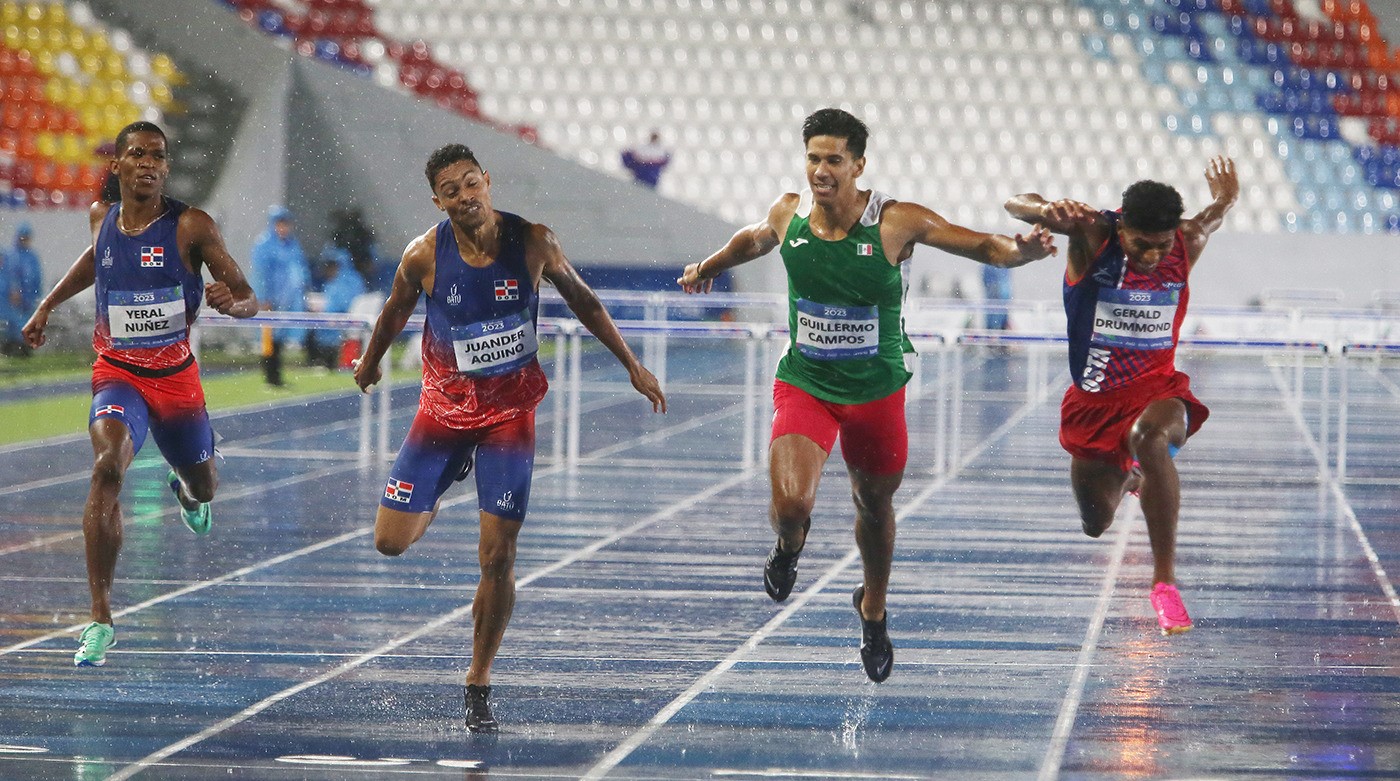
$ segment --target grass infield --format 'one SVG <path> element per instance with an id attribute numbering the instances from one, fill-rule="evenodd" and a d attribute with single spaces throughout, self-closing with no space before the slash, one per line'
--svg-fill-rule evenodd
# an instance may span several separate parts
<path id="1" fill-rule="evenodd" d="M 27 359 L 8 359 L 0 364 L 0 446 L 62 435 L 80 434 L 86 430 L 91 397 L 87 383 L 91 375 L 91 353 L 38 353 Z M 291 361 L 284 362 L 282 387 L 271 387 L 264 382 L 257 356 L 202 355 L 200 361 L 207 406 L 211 413 L 337 391 L 358 393 L 350 372 L 300 366 Z M 396 384 L 408 378 L 405 372 L 396 372 L 392 379 Z M 36 389 L 54 388 L 54 393 L 32 392 Z M 7 389 L 15 392 L 10 395 L 21 398 L 5 399 Z"/>

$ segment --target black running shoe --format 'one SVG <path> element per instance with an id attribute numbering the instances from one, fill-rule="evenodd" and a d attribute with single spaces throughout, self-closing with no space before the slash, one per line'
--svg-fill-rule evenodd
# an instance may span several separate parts
<path id="1" fill-rule="evenodd" d="M 888 613 L 878 621 L 864 619 L 861 608 L 865 591 L 863 585 L 857 587 L 853 593 L 853 603 L 862 625 L 862 642 L 859 650 L 864 669 L 869 679 L 876 683 L 883 682 L 891 674 L 893 662 L 893 647 L 886 630 L 886 624 Z"/>
<path id="2" fill-rule="evenodd" d="M 801 552 L 791 553 L 782 552 L 779 542 L 769 554 L 764 569 L 764 586 L 767 593 L 774 601 L 781 602 L 787 599 L 795 584 L 797 572 L 797 563 Z"/>
<path id="3" fill-rule="evenodd" d="M 499 726 L 490 709 L 489 700 L 491 689 L 489 685 L 484 686 L 468 684 L 464 687 L 464 702 L 466 726 L 469 731 L 475 733 L 498 733 Z"/>

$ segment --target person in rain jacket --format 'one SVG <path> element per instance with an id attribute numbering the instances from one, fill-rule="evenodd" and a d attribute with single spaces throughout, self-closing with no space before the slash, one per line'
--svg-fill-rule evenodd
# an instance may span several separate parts
<path id="1" fill-rule="evenodd" d="M 320 270 L 323 298 L 322 311 L 328 313 L 348 313 L 355 299 L 367 291 L 364 279 L 354 266 L 351 254 L 342 248 L 329 244 L 322 249 Z M 352 332 L 328 331 L 313 331 L 308 342 L 317 346 L 310 352 L 319 358 L 315 362 L 334 369 L 339 358 L 342 340 L 353 337 Z M 359 354 L 357 348 L 351 357 Z"/>
<path id="2" fill-rule="evenodd" d="M 270 208 L 268 229 L 258 240 L 251 251 L 252 279 L 255 292 L 267 310 L 284 311 L 305 311 L 305 295 L 310 279 L 309 266 L 301 244 L 294 234 L 295 224 L 292 212 L 282 205 Z M 265 379 L 269 385 L 282 386 L 282 349 L 287 340 L 301 340 L 307 338 L 305 329 L 278 328 L 274 329 L 264 328 L 263 332 L 262 361 Z"/>
<path id="3" fill-rule="evenodd" d="M 39 300 L 42 285 L 41 264 L 38 254 L 32 249 L 33 230 L 29 222 L 20 224 L 16 231 L 13 249 L 4 256 L 3 271 L 6 281 L 3 287 L 5 291 L 5 309 L 14 315 L 7 318 L 7 325 L 3 338 L 7 354 L 13 346 L 19 355 L 29 356 L 30 349 L 23 339 L 21 329 L 27 316 L 33 312 Z"/>

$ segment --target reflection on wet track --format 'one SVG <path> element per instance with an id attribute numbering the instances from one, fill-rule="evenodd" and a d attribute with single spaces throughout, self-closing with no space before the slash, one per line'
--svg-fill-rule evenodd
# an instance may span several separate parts
<path id="1" fill-rule="evenodd" d="M 760 568 L 769 546 L 766 467 L 741 468 L 742 419 L 727 396 L 684 391 L 743 356 L 697 340 L 670 356 L 671 412 L 653 417 L 619 385 L 585 387 L 578 467 L 540 460 L 517 564 L 518 603 L 492 676 L 502 734 L 487 740 L 464 731 L 460 689 L 470 649 L 470 605 L 477 574 L 474 499 L 463 485 L 450 492 L 435 525 L 408 554 L 391 560 L 374 552 L 369 529 L 385 470 L 354 464 L 354 395 L 217 419 L 228 450 L 212 535 L 196 539 L 179 524 L 152 447 L 133 467 L 123 499 L 128 524 L 113 597 L 119 643 L 102 669 L 73 669 L 71 657 L 88 602 L 79 529 L 91 451 L 84 440 L 0 452 L 0 779 L 710 778 L 971 779 L 1400 778 L 1400 609 L 1386 596 L 1400 570 L 1400 460 L 1393 453 L 1400 413 L 1395 371 L 1353 371 L 1347 482 L 1335 486 L 1317 456 L 1318 392 L 1298 404 L 1266 361 L 1250 355 L 1198 355 L 1182 361 L 1213 417 L 1178 459 L 1184 490 L 1177 573 L 1197 628 L 1170 639 L 1157 634 L 1147 597 L 1152 575 L 1146 533 L 1131 500 L 1103 539 L 1081 535 L 1057 438 L 1058 393 L 1028 398 L 1025 355 L 971 352 L 963 357 L 959 471 L 935 475 L 933 394 L 910 400 L 911 466 L 896 503 L 901 514 L 889 609 L 896 670 L 884 685 L 869 684 L 860 670 L 849 593 L 858 581 L 848 486 L 839 457 L 829 463 L 793 599 L 776 606 L 762 592 Z M 413 389 L 398 390 L 392 439 L 398 442 L 412 412 Z M 602 363 L 584 363 L 590 379 L 625 382 Z M 541 408 L 539 442 L 552 439 L 549 401 Z M 344 460 L 293 456 L 344 451 Z"/>

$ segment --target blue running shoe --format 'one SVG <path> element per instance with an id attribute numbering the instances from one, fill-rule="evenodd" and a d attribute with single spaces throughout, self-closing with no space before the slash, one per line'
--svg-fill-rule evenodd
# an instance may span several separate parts
<path id="1" fill-rule="evenodd" d="M 182 520 L 191 531 L 198 535 L 207 534 L 211 527 L 212 515 L 210 504 L 206 502 L 200 504 L 193 510 L 186 508 L 180 499 L 181 493 L 181 481 L 176 472 L 172 468 L 167 475 L 168 483 L 177 500 Z"/>

